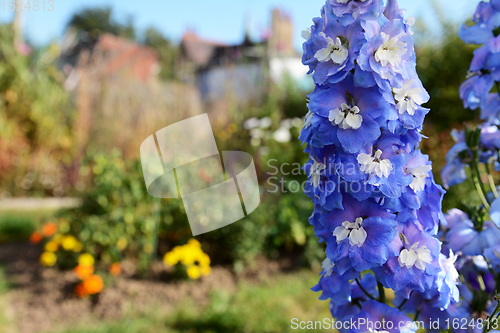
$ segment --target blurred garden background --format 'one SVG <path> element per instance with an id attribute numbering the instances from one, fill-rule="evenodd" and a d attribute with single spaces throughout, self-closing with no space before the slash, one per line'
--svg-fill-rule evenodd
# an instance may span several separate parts
<path id="1" fill-rule="evenodd" d="M 300 61 L 300 31 L 308 26 L 297 26 L 289 4 L 282 8 L 268 0 L 265 26 L 255 31 L 248 17 L 240 17 L 240 40 L 224 42 L 223 34 L 208 35 L 186 20 L 182 35 L 173 38 L 166 29 L 152 26 L 137 28 L 132 9 L 125 18 L 119 5 L 86 7 L 82 5 L 68 12 L 58 37 L 51 42 L 37 40 L 30 19 L 39 13 L 3 15 L 0 31 L 0 332 L 289 332 L 291 319 L 318 320 L 329 317 L 328 303 L 316 299 L 320 296 L 309 290 L 317 281 L 324 252 L 307 221 L 313 206 L 300 187 L 307 177 L 299 168 L 308 158 L 297 138 L 307 112 L 306 96 L 314 87 Z M 164 199 L 153 214 L 153 201 L 146 191 L 139 156 L 140 143 L 153 132 L 177 121 L 208 112 L 219 150 L 241 150 L 253 155 L 261 190 L 261 206 L 249 216 L 221 229 L 193 238 L 181 200 Z M 466 75 L 474 50 L 459 40 L 457 15 L 446 14 L 450 1 L 428 1 L 424 11 L 418 11 L 414 28 L 419 76 L 431 96 L 424 129 L 423 152 L 430 155 L 436 180 L 452 142 L 450 128 L 461 128 L 475 117 L 471 111 L 463 108 L 457 90 Z M 465 198 L 474 186 L 466 183 L 451 189 L 445 197 L 444 210 L 465 205 L 456 198 Z M 399 2 L 403 9 L 410 1 Z M 313 12 L 319 13 L 321 1 Z"/>

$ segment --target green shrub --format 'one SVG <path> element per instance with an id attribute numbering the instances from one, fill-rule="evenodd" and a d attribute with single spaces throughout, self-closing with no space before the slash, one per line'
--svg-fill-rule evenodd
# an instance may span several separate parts
<path id="1" fill-rule="evenodd" d="M 27 240 L 35 229 L 35 221 L 30 217 L 25 215 L 13 214 L 7 214 L 7 215 L 0 217 L 0 242 L 7 242 Z"/>

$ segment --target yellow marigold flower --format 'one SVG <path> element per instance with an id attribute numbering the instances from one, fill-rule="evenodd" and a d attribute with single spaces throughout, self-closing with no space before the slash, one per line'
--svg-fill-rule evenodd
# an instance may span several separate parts
<path id="1" fill-rule="evenodd" d="M 194 239 L 190 239 L 187 244 L 195 247 L 201 248 L 201 246 L 200 242 L 193 238 Z"/>
<path id="2" fill-rule="evenodd" d="M 202 266 L 209 266 L 211 262 L 210 258 L 207 254 L 203 253 L 198 257 L 198 261 L 201 267 Z"/>
<path id="3" fill-rule="evenodd" d="M 196 257 L 196 253 L 188 248 L 185 248 L 184 252 L 183 250 L 183 254 L 180 260 L 183 265 L 190 265 L 194 264 Z"/>
<path id="4" fill-rule="evenodd" d="M 164 255 L 163 260 L 166 265 L 172 266 L 176 265 L 179 261 L 178 254 L 174 251 L 170 251 Z"/>
<path id="5" fill-rule="evenodd" d="M 57 243 L 53 241 L 50 241 L 46 243 L 44 247 L 45 251 L 50 252 L 55 252 L 57 251 L 59 247 L 58 243 Z"/>
<path id="6" fill-rule="evenodd" d="M 193 279 L 197 279 L 201 276 L 201 272 L 199 267 L 196 265 L 192 265 L 187 268 L 187 274 L 189 278 Z"/>
<path id="7" fill-rule="evenodd" d="M 74 236 L 68 235 L 70 236 L 66 236 L 63 238 L 61 243 L 63 248 L 68 251 L 69 251 L 73 250 L 78 243 L 78 241 Z"/>
<path id="8" fill-rule="evenodd" d="M 83 254 L 81 254 L 78 258 L 78 263 L 81 265 L 93 266 L 95 261 L 94 258 L 91 254 L 85 253 Z"/>
<path id="9" fill-rule="evenodd" d="M 120 251 L 124 250 L 127 246 L 128 244 L 127 240 L 123 237 L 122 237 L 117 240 L 116 246 Z"/>
<path id="10" fill-rule="evenodd" d="M 177 246 L 165 255 L 163 259 L 166 265 L 173 266 L 179 262 L 186 266 L 187 266 L 187 273 L 190 279 L 198 279 L 202 275 L 207 275 L 211 273 L 210 262 L 210 258 L 201 248 L 201 244 L 195 239 L 190 239 L 188 243 L 182 246 Z M 197 261 L 198 265 L 194 265 Z"/>
<path id="11" fill-rule="evenodd" d="M 200 269 L 201 275 L 206 276 L 210 274 L 211 272 L 211 267 L 209 266 L 200 266 Z"/>
<path id="12" fill-rule="evenodd" d="M 57 257 L 55 253 L 51 252 L 45 252 L 41 254 L 40 260 L 41 264 L 49 267 L 54 266 L 57 260 Z"/>

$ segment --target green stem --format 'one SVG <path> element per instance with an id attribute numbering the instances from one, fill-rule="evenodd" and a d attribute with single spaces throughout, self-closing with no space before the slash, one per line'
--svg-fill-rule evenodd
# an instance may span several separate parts
<path id="1" fill-rule="evenodd" d="M 370 299 L 375 300 L 376 300 L 371 294 L 367 292 L 361 284 L 357 278 L 356 281 L 356 282 L 360 288 Z"/>
<path id="2" fill-rule="evenodd" d="M 156 260 L 158 247 L 159 227 L 160 227 L 161 219 L 161 199 L 157 198 L 153 198 L 152 213 L 152 218 L 154 225 L 150 240 L 150 244 L 152 249 L 151 256 L 151 261 L 152 261 Z"/>
<path id="3" fill-rule="evenodd" d="M 469 165 L 471 169 L 472 179 L 477 192 L 486 209 L 488 209 L 489 211 L 490 206 L 488 201 L 485 195 L 486 192 L 484 188 L 484 184 L 482 182 L 480 178 L 480 174 L 478 166 L 478 161 L 476 157 L 477 153 L 478 152 L 474 152 L 474 157 L 473 161 L 469 163 Z"/>
<path id="4" fill-rule="evenodd" d="M 381 283 L 377 281 L 378 290 L 379 294 L 379 302 L 380 302 L 384 304 L 386 303 L 385 291 L 384 287 Z"/>
<path id="5" fill-rule="evenodd" d="M 500 197 L 499 196 L 493 177 L 492 173 L 491 175 L 491 170 L 488 164 L 486 163 L 485 165 L 486 171 L 488 175 L 489 184 L 493 193 L 495 197 L 496 198 Z"/>

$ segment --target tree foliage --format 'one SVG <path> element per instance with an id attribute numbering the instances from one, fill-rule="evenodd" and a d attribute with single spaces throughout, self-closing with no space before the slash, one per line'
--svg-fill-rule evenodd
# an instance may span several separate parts
<path id="1" fill-rule="evenodd" d="M 102 33 L 107 33 L 133 40 L 135 39 L 136 35 L 135 29 L 132 21 L 130 17 L 126 22 L 120 22 L 113 18 L 113 13 L 111 7 L 106 7 L 102 8 L 88 8 L 74 14 L 67 25 L 79 31 L 88 33 L 90 36 L 95 37 Z"/>

